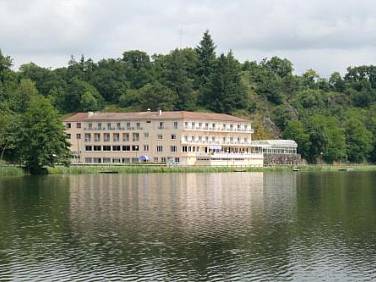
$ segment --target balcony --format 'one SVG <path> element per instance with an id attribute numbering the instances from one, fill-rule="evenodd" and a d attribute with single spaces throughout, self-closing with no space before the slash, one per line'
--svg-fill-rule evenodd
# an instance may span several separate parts
<path id="1" fill-rule="evenodd" d="M 209 140 L 196 140 L 189 139 L 187 140 L 183 138 L 182 137 L 181 142 L 182 144 L 186 144 L 203 145 L 221 145 L 219 146 L 232 145 L 249 146 L 252 144 L 251 141 L 239 141 L 235 140 L 231 141 L 225 141 L 225 142 L 218 140 L 213 140 L 215 141 Z"/>
<path id="2" fill-rule="evenodd" d="M 254 133 L 254 130 L 250 128 L 232 128 L 214 127 L 208 127 L 190 126 L 184 126 L 184 130 L 195 131 L 206 131 L 215 132 L 213 131 L 222 132 L 232 132 L 249 133 Z"/>

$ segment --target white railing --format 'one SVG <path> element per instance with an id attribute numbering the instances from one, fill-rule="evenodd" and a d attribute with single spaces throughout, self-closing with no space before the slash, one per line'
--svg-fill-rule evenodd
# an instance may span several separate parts
<path id="1" fill-rule="evenodd" d="M 212 131 L 229 132 L 233 132 L 250 133 L 254 133 L 254 130 L 250 128 L 232 128 L 214 127 L 216 128 L 211 127 L 207 127 L 191 126 L 184 126 L 185 131 L 186 130 L 201 131 Z"/>

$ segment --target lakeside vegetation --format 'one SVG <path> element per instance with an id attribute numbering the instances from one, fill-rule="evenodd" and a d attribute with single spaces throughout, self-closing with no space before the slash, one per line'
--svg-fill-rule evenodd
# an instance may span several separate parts
<path id="1" fill-rule="evenodd" d="M 92 174 L 109 173 L 129 174 L 138 173 L 216 173 L 239 172 L 285 172 L 289 173 L 294 171 L 303 172 L 338 172 L 342 171 L 351 172 L 369 172 L 376 171 L 376 165 L 359 164 L 341 165 L 330 165 L 327 164 L 323 165 L 278 166 L 266 167 L 207 167 L 203 166 L 201 167 L 196 166 L 188 167 L 171 167 L 155 165 L 117 166 L 69 166 L 62 166 L 48 167 L 47 169 L 49 174 L 58 175 Z M 0 166 L 0 177 L 13 176 L 24 176 L 29 174 L 26 170 L 20 167 L 12 166 Z"/>
<path id="2" fill-rule="evenodd" d="M 175 49 L 168 54 L 155 54 L 151 56 L 140 50 L 125 51 L 120 58 L 103 59 L 97 62 L 83 56 L 78 60 L 72 57 L 66 67 L 52 69 L 41 67 L 33 63 L 24 64 L 16 72 L 12 68 L 12 58 L 0 52 L 0 160 L 6 160 L 10 163 L 23 163 L 31 173 L 43 172 L 43 168 L 59 163 L 68 163 L 69 151 L 60 119 L 63 114 L 79 111 L 144 111 L 148 109 L 205 111 L 222 112 L 250 119 L 255 130 L 254 139 L 284 138 L 297 140 L 298 152 L 310 163 L 332 162 L 376 163 L 376 65 L 349 67 L 345 75 L 335 72 L 328 78 L 320 77 L 318 73 L 311 69 L 301 74 L 295 74 L 292 62 L 280 57 L 265 58 L 259 62 L 250 60 L 240 63 L 231 52 L 217 55 L 215 43 L 207 31 L 196 48 Z"/>

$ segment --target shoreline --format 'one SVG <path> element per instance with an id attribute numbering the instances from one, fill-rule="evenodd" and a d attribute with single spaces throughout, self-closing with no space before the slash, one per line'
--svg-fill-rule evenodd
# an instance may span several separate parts
<path id="1" fill-rule="evenodd" d="M 68 167 L 61 166 L 51 167 L 48 168 L 48 174 L 52 175 L 83 174 L 117 173 L 209 173 L 232 172 L 369 172 L 376 171 L 376 165 L 367 165 L 349 164 L 347 165 L 300 165 L 296 166 L 288 165 L 273 166 L 267 167 L 208 167 L 204 166 L 200 167 L 196 166 L 186 167 L 181 167 L 177 166 L 173 167 L 152 165 L 138 165 L 120 166 L 112 165 L 106 166 L 100 165 L 96 166 L 90 165 L 84 165 L 80 166 L 76 165 Z M 11 176 L 23 176 L 28 175 L 20 166 L 0 166 L 0 177 Z"/>

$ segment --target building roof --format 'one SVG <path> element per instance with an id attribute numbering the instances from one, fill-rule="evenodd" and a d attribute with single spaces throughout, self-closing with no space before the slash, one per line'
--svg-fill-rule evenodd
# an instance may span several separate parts
<path id="1" fill-rule="evenodd" d="M 240 118 L 230 115 L 226 114 L 212 113 L 198 112 L 178 111 L 165 111 L 159 112 L 83 112 L 75 113 L 63 119 L 66 122 L 93 121 L 110 121 L 133 120 L 194 120 L 217 121 L 245 122 L 248 122 L 248 120 Z"/>

